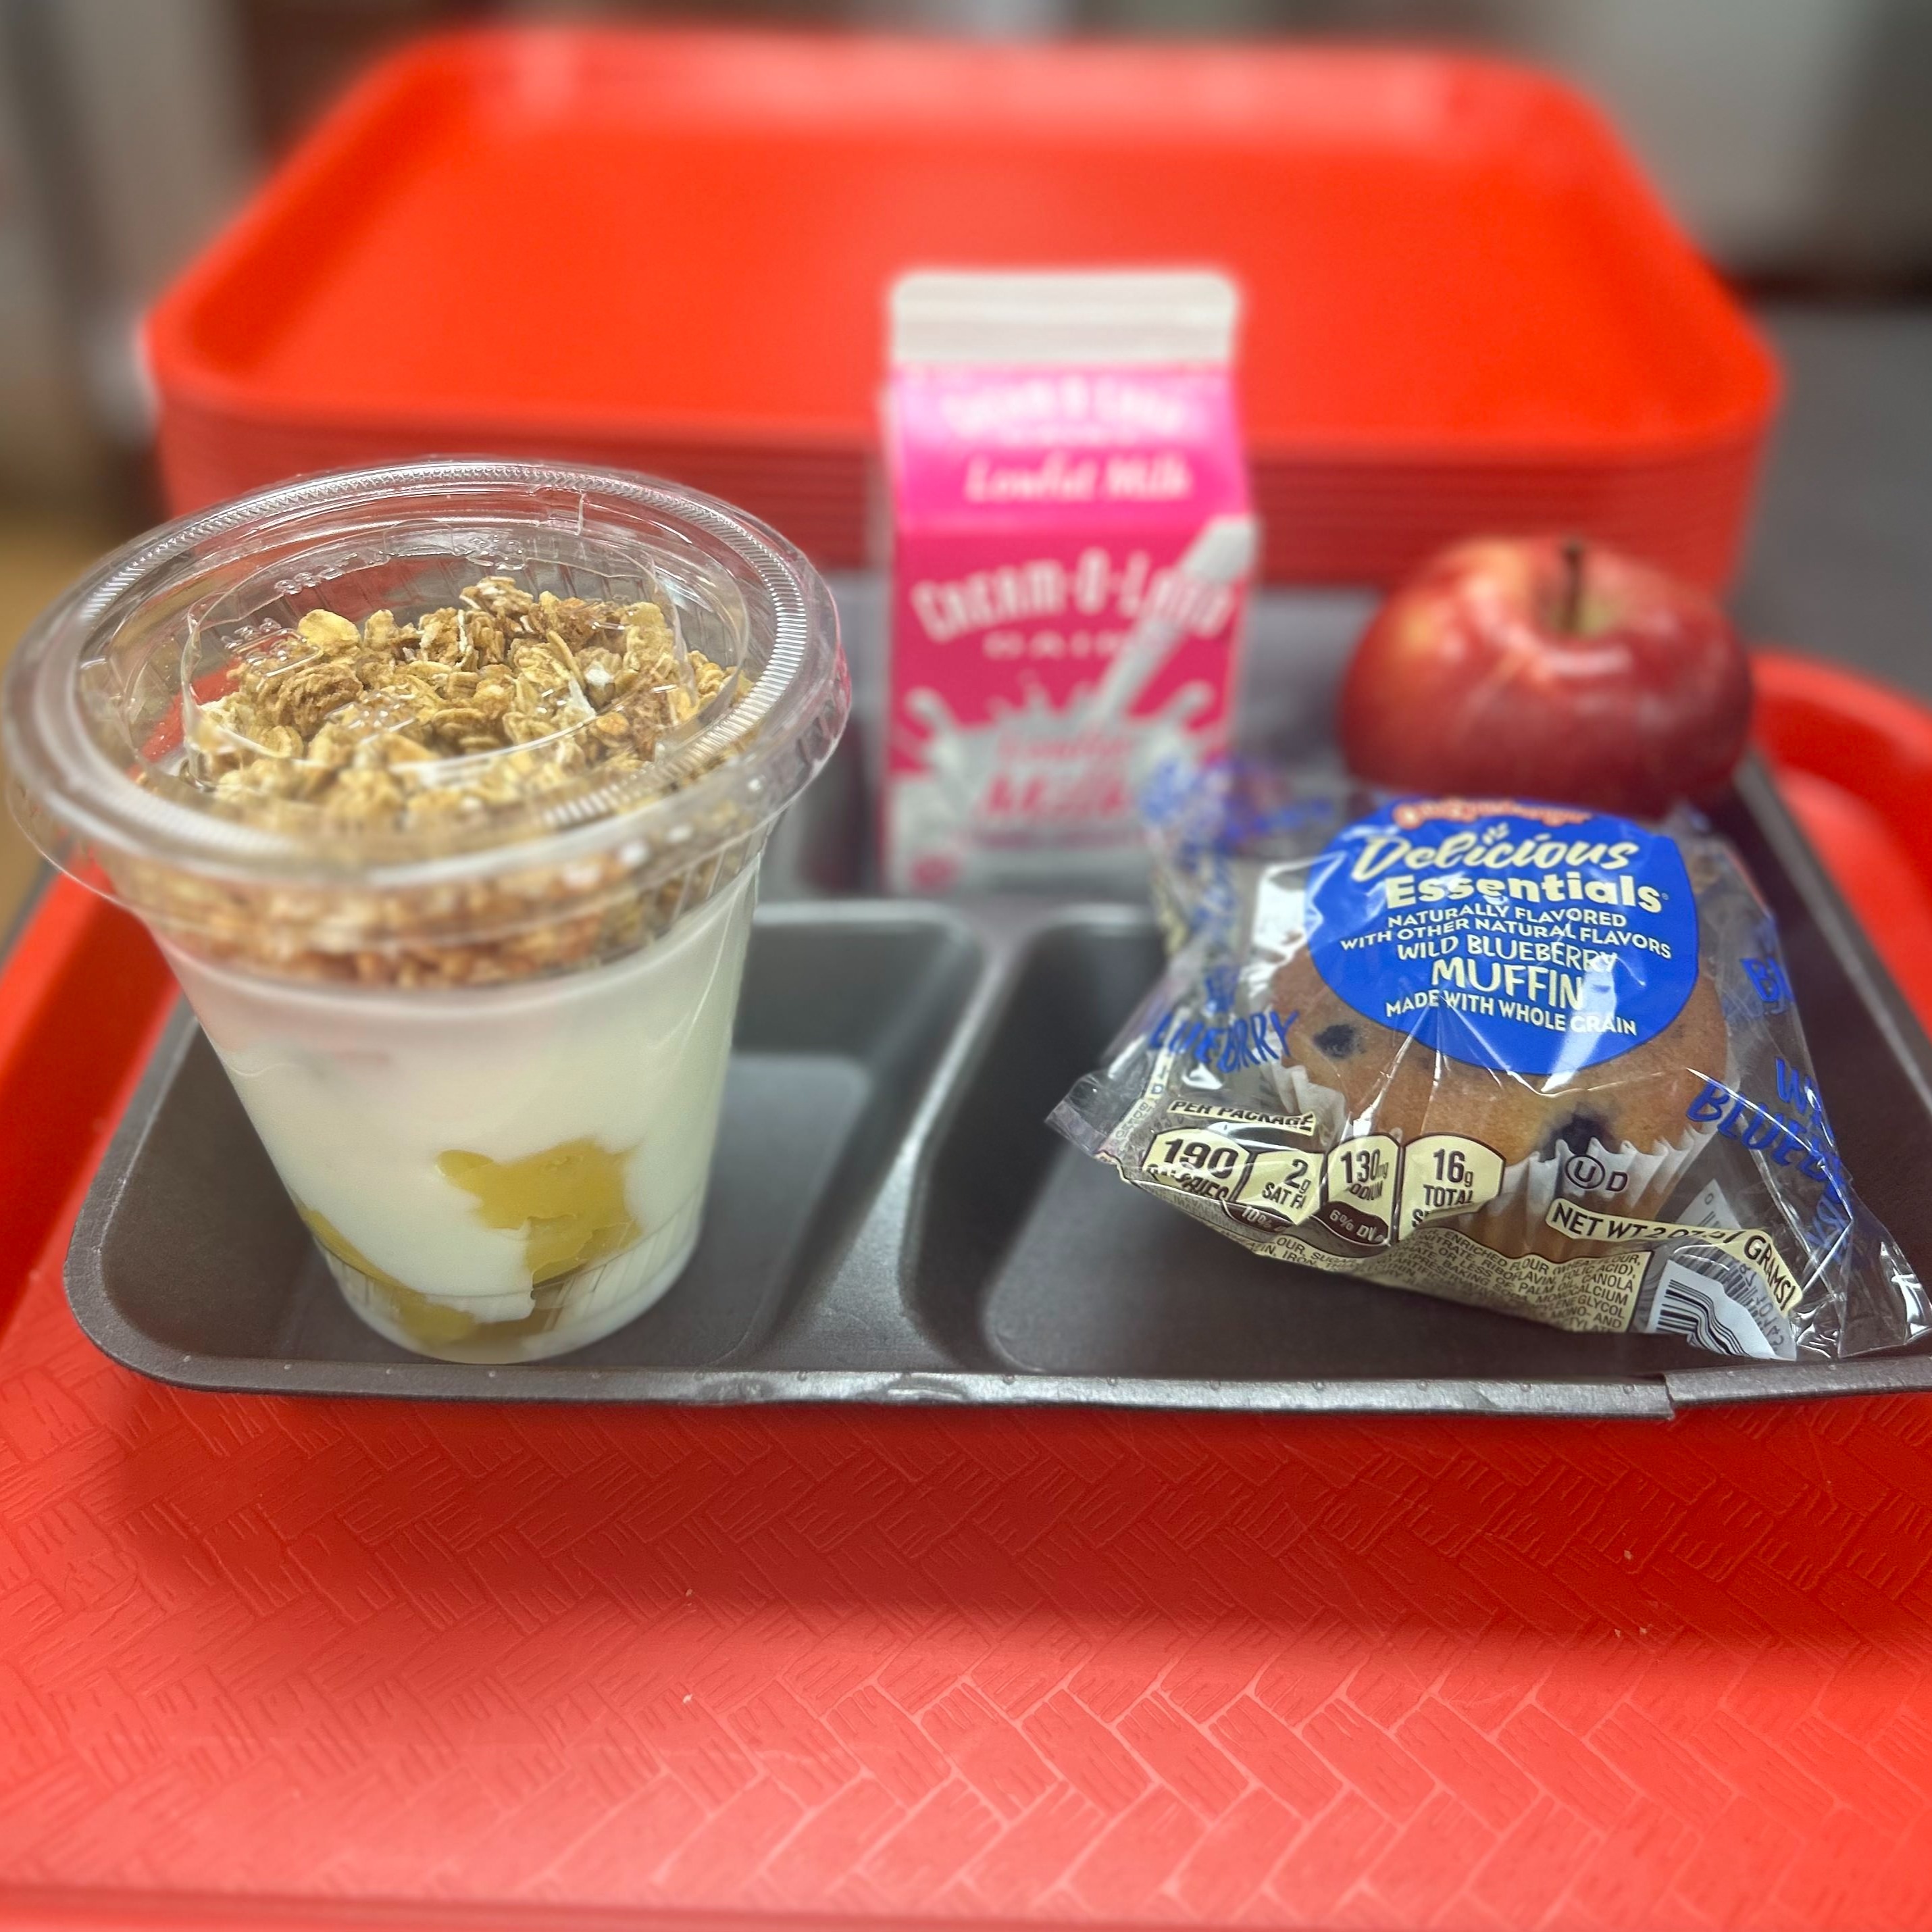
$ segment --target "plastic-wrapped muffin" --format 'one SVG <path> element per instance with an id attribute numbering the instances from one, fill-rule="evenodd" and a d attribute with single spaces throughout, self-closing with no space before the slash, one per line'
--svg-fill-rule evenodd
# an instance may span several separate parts
<path id="1" fill-rule="evenodd" d="M 1616 1060 L 1556 1075 L 1512 1074 L 1458 1059 L 1365 1016 L 1332 992 L 1305 951 L 1276 971 L 1270 986 L 1274 1010 L 1283 1029 L 1284 1088 L 1339 1120 L 1366 1120 L 1405 1144 L 1432 1134 L 1455 1132 L 1495 1152 L 1506 1179 L 1486 1212 L 1485 1238 L 1493 1245 L 1563 1256 L 1574 1245 L 1541 1220 L 1542 1205 L 1556 1187 L 1566 1162 L 1581 1173 L 1603 1172 L 1598 1192 L 1614 1188 L 1616 1205 L 1626 1216 L 1660 1211 L 1678 1176 L 1708 1137 L 1708 1129 L 1687 1125 L 1687 1114 L 1712 1068 L 1720 1075 L 1726 1059 L 1726 1033 L 1713 978 L 1700 972 L 1681 1012 L 1660 1032 Z M 1518 1225 L 1505 1238 L 1503 1218 L 1514 1211 Z"/>
<path id="2" fill-rule="evenodd" d="M 1784 1360 L 1903 1344 L 1929 1325 L 1912 1271 L 1852 1192 L 1815 1085 L 1769 915 L 1730 847 L 1688 813 L 1657 829 L 1581 808 L 1512 800 L 1293 794 L 1277 776 L 1217 766 L 1156 802 L 1156 893 L 1173 952 L 1167 974 L 1097 1072 L 1082 1081 L 1053 1118 L 1067 1138 L 1147 1188 L 1264 1256 L 1505 1311 L 1573 1330 L 1672 1334 L 1720 1352 Z"/>

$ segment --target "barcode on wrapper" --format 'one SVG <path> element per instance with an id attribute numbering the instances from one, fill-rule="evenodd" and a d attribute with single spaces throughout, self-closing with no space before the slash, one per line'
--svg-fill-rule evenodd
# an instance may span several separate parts
<path id="1" fill-rule="evenodd" d="M 1762 1360 L 1796 1360 L 1797 1347 L 1791 1322 L 1772 1300 L 1757 1272 L 1741 1259 L 1714 1246 L 1690 1243 L 1655 1256 L 1640 1291 L 1631 1323 L 1634 1332 L 1678 1335 L 1707 1351 Z"/>

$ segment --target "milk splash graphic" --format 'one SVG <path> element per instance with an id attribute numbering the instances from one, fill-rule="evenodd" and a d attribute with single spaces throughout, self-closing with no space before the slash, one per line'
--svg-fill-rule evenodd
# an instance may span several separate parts
<path id="1" fill-rule="evenodd" d="M 1153 771 L 1218 749 L 1225 734 L 1246 586 L 1257 546 L 1226 373 L 1237 298 L 1221 277 L 1191 274 L 909 276 L 894 290 L 894 369 L 886 424 L 895 496 L 892 712 L 884 824 L 888 880 L 896 890 L 932 891 L 1126 881 L 1142 867 L 1137 796 Z"/>

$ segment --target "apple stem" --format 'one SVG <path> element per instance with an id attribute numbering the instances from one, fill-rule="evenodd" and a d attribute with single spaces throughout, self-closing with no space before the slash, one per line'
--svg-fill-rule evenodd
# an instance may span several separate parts
<path id="1" fill-rule="evenodd" d="M 1562 553 L 1564 572 L 1564 587 L 1557 627 L 1559 634 L 1566 637 L 1576 636 L 1580 622 L 1583 590 L 1586 545 L 1582 538 L 1572 536 L 1562 541 Z"/>

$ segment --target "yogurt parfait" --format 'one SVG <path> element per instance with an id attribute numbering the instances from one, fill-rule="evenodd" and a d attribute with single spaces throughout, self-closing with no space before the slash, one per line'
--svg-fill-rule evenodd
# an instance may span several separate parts
<path id="1" fill-rule="evenodd" d="M 24 641 L 9 680 L 4 724 L 17 812 L 50 856 L 137 911 L 160 940 L 294 1202 L 352 1306 L 394 1342 L 451 1360 L 518 1362 L 584 1346 L 634 1317 L 674 1282 L 698 1240 L 760 854 L 771 825 L 829 755 L 847 716 L 848 686 L 830 598 L 805 560 L 770 531 L 708 497 L 614 472 L 448 460 L 344 473 L 281 486 L 170 526 L 128 547 L 70 593 Z"/>

